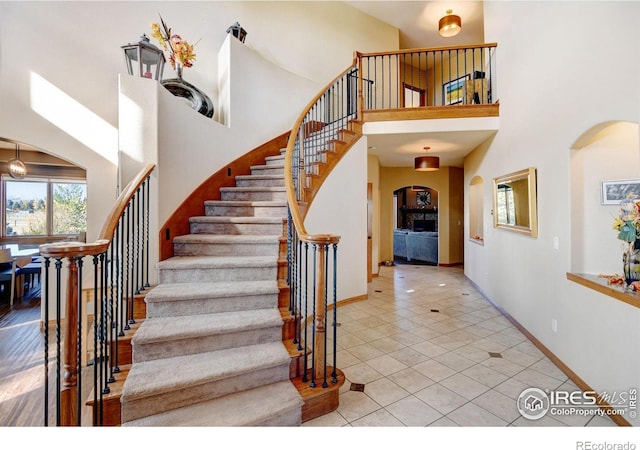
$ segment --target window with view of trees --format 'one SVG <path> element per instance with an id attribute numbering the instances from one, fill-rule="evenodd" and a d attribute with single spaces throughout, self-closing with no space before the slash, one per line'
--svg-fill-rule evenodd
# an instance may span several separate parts
<path id="1" fill-rule="evenodd" d="M 86 188 L 86 184 L 74 183 L 52 183 L 53 193 L 53 213 L 52 234 L 77 234 L 86 230 L 87 209 Z"/>
<path id="2" fill-rule="evenodd" d="M 86 230 L 87 207 L 86 196 L 86 184 L 82 182 L 48 179 L 46 180 L 5 180 L 3 184 L 5 205 L 4 216 L 5 223 L 4 236 L 32 236 L 77 234 Z"/>

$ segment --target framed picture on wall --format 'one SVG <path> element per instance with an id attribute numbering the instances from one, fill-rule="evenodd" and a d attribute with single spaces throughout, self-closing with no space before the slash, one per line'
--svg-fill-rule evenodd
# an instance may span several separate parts
<path id="1" fill-rule="evenodd" d="M 465 75 L 465 76 L 455 79 L 443 84 L 443 105 L 451 105 L 460 104 L 464 101 L 466 94 L 466 81 L 470 79 L 470 75 Z"/>
<path id="2" fill-rule="evenodd" d="M 601 181 L 601 203 L 604 205 L 617 205 L 631 194 L 640 200 L 640 179 L 629 179 L 625 180 L 621 180 Z"/>

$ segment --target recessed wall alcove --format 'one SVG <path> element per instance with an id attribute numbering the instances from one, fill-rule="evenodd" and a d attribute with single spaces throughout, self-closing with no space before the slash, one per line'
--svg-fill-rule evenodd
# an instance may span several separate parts
<path id="1" fill-rule="evenodd" d="M 571 204 L 570 208 L 571 228 L 571 272 L 595 274 L 622 274 L 622 244 L 613 228 L 614 217 L 618 214 L 619 206 L 602 204 L 601 191 L 602 181 L 640 179 L 640 157 L 639 128 L 637 123 L 617 121 L 597 124 L 579 137 L 571 148 L 570 171 Z"/>
<path id="2" fill-rule="evenodd" d="M 484 241 L 484 218 L 483 214 L 484 208 L 484 181 L 482 177 L 478 176 L 474 176 L 469 183 L 469 238 L 473 241 L 482 245 Z"/>

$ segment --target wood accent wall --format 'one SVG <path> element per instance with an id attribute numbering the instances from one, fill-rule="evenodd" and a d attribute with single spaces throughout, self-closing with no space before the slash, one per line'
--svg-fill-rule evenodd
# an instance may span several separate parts
<path id="1" fill-rule="evenodd" d="M 286 132 L 246 153 L 222 168 L 208 178 L 191 193 L 173 213 L 161 227 L 159 233 L 159 260 L 162 261 L 174 256 L 173 240 L 175 236 L 190 234 L 189 217 L 204 215 L 204 202 L 208 200 L 220 200 L 220 187 L 235 187 L 235 176 L 240 175 L 251 175 L 251 166 L 265 164 L 265 157 L 280 155 L 280 150 L 286 148 L 290 132 Z"/>

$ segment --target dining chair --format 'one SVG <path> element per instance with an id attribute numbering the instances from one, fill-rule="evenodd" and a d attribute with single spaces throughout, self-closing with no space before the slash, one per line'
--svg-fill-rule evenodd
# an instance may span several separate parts
<path id="1" fill-rule="evenodd" d="M 15 288 L 15 262 L 10 249 L 0 249 L 0 283 L 5 283 L 10 282 L 10 306 L 12 307 L 14 302 Z"/>

